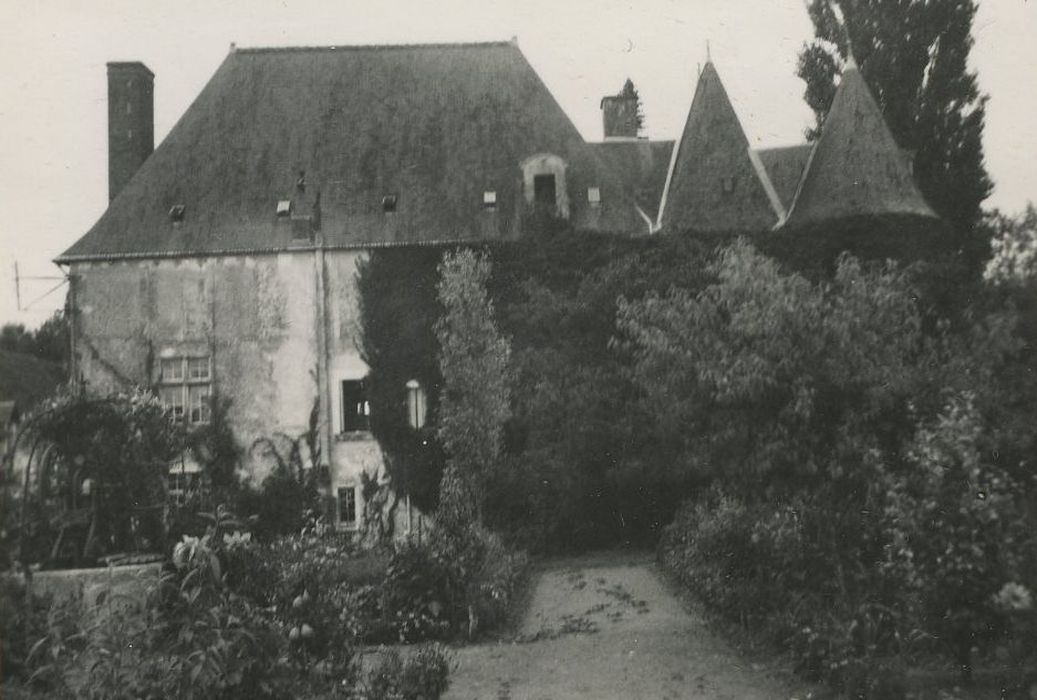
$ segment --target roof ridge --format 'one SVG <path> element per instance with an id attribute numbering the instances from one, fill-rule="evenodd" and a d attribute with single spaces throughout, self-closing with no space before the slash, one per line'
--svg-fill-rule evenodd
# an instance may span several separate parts
<path id="1" fill-rule="evenodd" d="M 376 50 L 417 49 L 444 48 L 485 48 L 515 46 L 514 42 L 510 40 L 499 40 L 497 41 L 469 42 L 442 42 L 420 43 L 382 44 L 349 44 L 267 47 L 235 47 L 231 52 L 238 53 L 270 53 L 336 51 Z"/>

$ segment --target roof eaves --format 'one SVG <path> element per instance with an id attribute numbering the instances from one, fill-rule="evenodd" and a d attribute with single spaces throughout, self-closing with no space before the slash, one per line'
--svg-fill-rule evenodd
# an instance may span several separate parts
<path id="1" fill-rule="evenodd" d="M 484 239 L 476 240 L 460 238 L 455 239 L 446 238 L 442 239 L 393 241 L 359 241 L 355 243 L 339 243 L 322 245 L 214 249 L 203 251 L 162 251 L 98 254 L 64 255 L 53 260 L 54 264 L 61 265 L 85 262 L 117 262 L 127 260 L 177 259 L 192 258 L 244 256 L 251 255 L 271 255 L 285 253 L 311 252 L 317 250 L 359 250 L 379 248 L 412 247 L 429 247 L 470 243 L 508 243 L 509 239 Z"/>

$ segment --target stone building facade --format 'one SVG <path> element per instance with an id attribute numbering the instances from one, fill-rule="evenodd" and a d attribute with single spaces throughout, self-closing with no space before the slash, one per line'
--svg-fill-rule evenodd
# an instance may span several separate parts
<path id="1" fill-rule="evenodd" d="M 751 149 L 711 62 L 702 70 L 687 124 L 678 141 L 647 140 L 615 127 L 600 144 L 585 142 L 513 42 L 501 43 L 233 50 L 160 146 L 151 153 L 153 74 L 140 63 L 109 64 L 109 209 L 79 241 L 57 259 L 71 277 L 68 305 L 73 337 L 73 377 L 99 391 L 150 384 L 178 419 L 195 426 L 211 421 L 211 397 L 227 399 L 230 421 L 244 447 L 261 437 L 304 432 L 314 403 L 319 407 L 321 450 L 331 468 L 337 521 L 342 528 L 356 527 L 361 519 L 360 476 L 382 473 L 381 452 L 367 428 L 366 367 L 360 351 L 356 278 L 357 261 L 377 247 L 514 240 L 532 217 L 544 214 L 568 219 L 575 229 L 634 236 L 722 229 L 760 235 L 785 222 L 794 207 L 805 179 L 813 202 L 826 181 L 808 177 L 816 146 L 758 151 Z M 848 175 L 860 192 L 882 192 L 879 199 L 856 198 L 857 214 L 874 205 L 931 217 L 899 155 L 881 138 L 864 178 L 885 178 L 880 184 Z M 847 119 L 866 111 L 868 128 L 889 135 L 861 78 L 852 76 L 843 81 L 854 89 Z M 602 101 L 606 119 L 625 121 L 637 110 L 619 94 Z M 247 468 L 260 481 L 270 466 L 254 454 Z M 835 124 L 821 159 L 848 130 Z"/>

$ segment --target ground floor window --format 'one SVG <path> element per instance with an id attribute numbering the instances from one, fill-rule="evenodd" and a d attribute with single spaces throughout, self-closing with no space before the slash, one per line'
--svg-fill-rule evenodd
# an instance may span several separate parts
<path id="1" fill-rule="evenodd" d="M 201 483 L 201 474 L 197 472 L 189 472 L 178 469 L 172 469 L 167 476 L 167 494 L 171 505 L 181 507 L 185 506 L 199 490 Z"/>
<path id="2" fill-rule="evenodd" d="M 211 419 L 211 363 L 209 357 L 162 357 L 159 368 L 158 397 L 163 406 L 169 409 L 175 421 L 196 425 L 208 424 Z"/>
<path id="3" fill-rule="evenodd" d="M 357 507 L 356 488 L 352 486 L 338 488 L 337 494 L 339 523 L 345 525 L 355 525 L 357 521 Z"/>

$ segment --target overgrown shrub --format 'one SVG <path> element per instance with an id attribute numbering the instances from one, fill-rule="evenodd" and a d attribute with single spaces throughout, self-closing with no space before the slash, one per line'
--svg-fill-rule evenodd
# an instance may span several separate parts
<path id="1" fill-rule="evenodd" d="M 322 460 L 319 437 L 320 421 L 319 401 L 315 400 L 310 411 L 307 429 L 298 435 L 277 434 L 257 439 L 251 447 L 251 453 L 273 462 L 273 469 L 263 481 L 259 490 L 247 486 L 238 497 L 237 510 L 254 518 L 253 533 L 261 539 L 267 540 L 280 536 L 299 533 L 318 524 L 325 516 L 320 490 L 330 487 L 330 469 Z"/>
<path id="2" fill-rule="evenodd" d="M 459 533 L 437 529 L 419 543 L 405 542 L 397 546 L 389 565 L 384 586 L 386 609 L 401 641 L 419 641 L 425 639 L 447 639 L 469 636 L 498 627 L 506 618 L 528 572 L 528 559 L 524 553 L 510 551 L 498 537 L 483 528 L 473 526 Z"/>
<path id="3" fill-rule="evenodd" d="M 976 653 L 989 656 L 1006 630 L 1006 617 L 996 595 L 1004 586 L 1029 579 L 1034 541 L 1022 498 L 1031 487 L 1014 477 L 1026 473 L 1025 462 L 1012 468 L 998 457 L 1002 443 L 1021 457 L 1034 438 L 1012 422 L 1002 421 L 998 400 L 1024 390 L 1007 385 L 1021 349 L 1004 309 L 973 317 L 966 332 L 943 322 L 930 325 L 916 302 L 910 275 L 892 267 L 865 267 L 844 256 L 832 280 L 813 282 L 786 272 L 742 243 L 724 250 L 717 263 L 718 282 L 697 294 L 681 290 L 621 306 L 620 324 L 636 358 L 634 377 L 660 415 L 656 429 L 664 440 L 679 436 L 684 457 L 678 464 L 708 475 L 715 488 L 685 505 L 661 543 L 663 561 L 718 614 L 795 653 L 799 670 L 866 697 L 897 697 L 901 668 L 891 663 L 941 655 L 967 671 Z"/>
<path id="4" fill-rule="evenodd" d="M 386 652 L 377 665 L 368 675 L 362 697 L 366 700 L 438 700 L 448 687 L 449 657 L 446 651 L 438 645 L 423 645 L 403 659 L 398 651 L 393 650 Z"/>
<path id="5" fill-rule="evenodd" d="M 305 697 L 333 691 L 338 686 L 354 687 L 355 675 L 352 635 L 335 635 L 338 608 L 308 599 L 305 588 L 299 604 L 265 606 L 227 585 L 230 577 L 242 581 L 242 570 L 250 565 L 238 550 L 247 550 L 254 544 L 229 512 L 222 508 L 210 518 L 210 529 L 201 537 L 186 537 L 174 548 L 171 565 L 143 605 L 109 596 L 102 599 L 95 610 L 52 608 L 47 634 L 34 645 L 36 681 L 53 696 L 87 698 L 190 697 L 254 698 Z"/>

